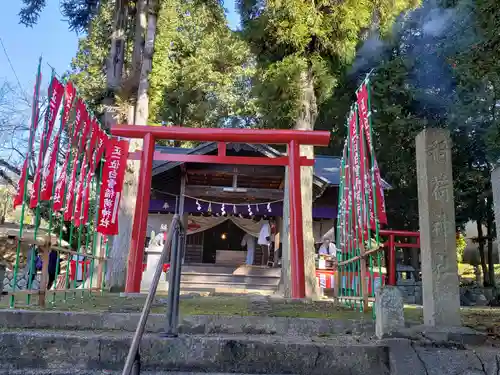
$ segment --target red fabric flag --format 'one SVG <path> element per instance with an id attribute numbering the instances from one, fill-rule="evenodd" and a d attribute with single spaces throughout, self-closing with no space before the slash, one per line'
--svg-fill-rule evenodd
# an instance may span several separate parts
<path id="1" fill-rule="evenodd" d="M 106 148 L 109 140 L 109 138 L 105 131 L 101 129 L 99 129 L 98 137 L 98 141 L 96 159 L 97 163 L 99 163 Z"/>
<path id="2" fill-rule="evenodd" d="M 66 203 L 64 209 L 64 220 L 69 222 L 72 218 L 73 214 L 73 204 L 75 193 L 74 195 L 75 190 L 76 180 L 77 169 L 76 167 L 78 158 L 78 154 L 76 152 L 72 160 L 73 169 L 70 182 L 68 186 L 66 198 Z"/>
<path id="3" fill-rule="evenodd" d="M 51 153 L 48 161 L 45 165 L 44 170 L 42 176 L 42 182 L 40 194 L 40 200 L 50 200 L 52 196 L 52 192 L 53 188 L 54 178 L 59 147 L 60 134 L 57 135 L 54 141 L 54 146 Z"/>
<path id="4" fill-rule="evenodd" d="M 364 189 L 368 197 L 368 209 L 364 217 L 365 239 L 367 239 L 367 228 L 369 223 L 370 228 L 376 229 L 375 210 L 373 199 L 373 188 L 371 171 L 370 167 L 371 163 L 370 156 L 371 158 L 371 138 L 367 103 L 368 95 L 366 85 L 363 84 L 361 89 L 357 93 L 357 98 L 360 129 L 361 151 L 361 173 L 363 177 Z"/>
<path id="5" fill-rule="evenodd" d="M 357 115 L 356 111 L 353 111 L 350 116 L 349 121 L 349 130 L 351 146 L 350 148 L 351 152 L 350 164 L 352 168 L 351 173 L 354 198 L 353 196 L 354 210 L 353 215 L 355 219 L 356 226 L 360 232 L 359 233 L 361 236 L 362 226 L 362 181 L 361 174 L 360 151 L 359 152 L 360 146 L 357 122 Z"/>
<path id="6" fill-rule="evenodd" d="M 63 124 L 68 127 L 69 118 L 72 106 L 76 96 L 76 90 L 73 85 L 71 81 L 69 81 L 66 85 L 65 90 L 63 116 Z"/>
<path id="7" fill-rule="evenodd" d="M 78 97 L 75 109 L 75 119 L 71 130 L 72 136 L 71 134 L 72 144 L 75 145 L 76 144 L 80 131 L 85 120 L 85 117 L 87 114 L 86 108 L 84 103 L 82 99 Z"/>
<path id="8" fill-rule="evenodd" d="M 384 192 L 380 173 L 377 162 L 375 159 L 374 163 L 374 167 L 376 187 L 377 210 L 379 219 L 379 223 L 384 224 L 388 223 L 386 210 Z"/>
<path id="9" fill-rule="evenodd" d="M 106 149 L 106 159 L 104 164 L 103 173 L 102 186 L 100 194 L 100 202 L 98 216 L 98 222 L 97 231 L 102 234 L 109 235 L 114 235 L 118 234 L 118 211 L 123 185 L 129 146 L 128 141 L 113 138 L 108 141 Z"/>
<path id="10" fill-rule="evenodd" d="M 384 192 L 383 191 L 382 181 L 378 167 L 375 154 L 373 154 L 373 170 L 374 174 L 377 205 L 376 210 L 375 209 L 373 190 L 373 184 L 370 177 L 369 191 L 370 207 L 370 226 L 375 229 L 375 215 L 377 215 L 379 223 L 387 224 L 387 218 L 385 208 Z M 368 94 L 368 88 L 366 83 L 363 83 L 357 93 L 357 98 L 361 128 L 365 136 L 368 149 L 367 157 L 368 155 L 369 157 L 373 149 L 369 119 Z"/>
<path id="11" fill-rule="evenodd" d="M 56 77 L 53 77 L 49 89 L 49 93 L 50 99 L 48 108 L 46 112 L 44 133 L 42 135 L 42 142 L 40 146 L 37 168 L 36 169 L 34 182 L 29 204 L 30 208 L 35 208 L 38 203 L 40 188 L 41 177 L 45 159 L 45 154 L 48 147 L 57 115 L 58 110 L 61 103 L 64 92 L 64 86 L 58 81 Z"/>
<path id="12" fill-rule="evenodd" d="M 87 150 L 87 159 L 90 160 L 90 169 L 92 170 L 94 167 L 95 162 L 94 157 L 94 152 L 97 146 L 98 138 L 99 126 L 96 120 L 92 118 L 91 125 L 91 129 L 90 146 Z"/>
<path id="13" fill-rule="evenodd" d="M 13 206 L 14 210 L 18 205 L 22 204 L 23 198 L 24 198 L 25 182 L 27 173 L 28 165 L 28 158 L 26 158 L 21 171 L 21 175 L 19 180 L 16 194 L 14 197 Z"/>
<path id="14" fill-rule="evenodd" d="M 82 198 L 84 203 L 83 212 L 83 223 L 86 224 L 88 223 L 88 218 L 90 203 L 90 188 L 93 175 L 93 170 L 89 169 L 86 180 L 85 190 Z"/>
<path id="15" fill-rule="evenodd" d="M 53 210 L 56 211 L 61 211 L 63 208 L 63 202 L 67 179 L 67 169 L 70 157 L 71 152 L 69 148 L 66 157 L 60 173 L 58 181 L 57 181 L 54 193 Z"/>
<path id="16" fill-rule="evenodd" d="M 65 88 L 57 79 L 56 77 L 53 77 L 52 82 L 50 88 L 51 92 L 49 92 L 50 98 L 49 106 L 46 113 L 47 130 L 45 135 L 43 139 L 44 141 L 44 147 L 43 156 L 44 156 L 49 144 L 52 133 L 59 108 L 64 94 Z"/>
<path id="17" fill-rule="evenodd" d="M 82 133 L 80 139 L 80 143 L 78 149 L 78 153 L 80 154 L 84 151 L 87 144 L 89 133 L 91 130 L 92 126 L 92 122 L 89 114 L 85 111 L 84 113 L 83 122 L 84 120 L 84 125 Z"/>
<path id="18" fill-rule="evenodd" d="M 34 136 L 36 132 L 38 124 L 39 115 L 38 102 L 40 87 L 42 77 L 41 70 L 41 59 L 40 61 L 37 73 L 33 96 L 32 107 L 32 125 L 30 131 L 30 136 L 31 142 L 30 149 L 32 149 L 34 141 Z M 18 205 L 22 204 L 24 198 L 28 167 L 28 162 L 30 155 L 28 154 L 23 165 L 20 178 L 17 189 L 16 194 L 13 200 L 13 208 L 15 209 Z"/>
<path id="19" fill-rule="evenodd" d="M 84 156 L 82 163 L 82 167 L 77 185 L 76 186 L 76 196 L 74 212 L 74 226 L 79 227 L 82 221 L 82 198 L 84 190 L 84 184 L 86 179 L 87 169 L 88 165 L 87 164 L 86 156 Z"/>

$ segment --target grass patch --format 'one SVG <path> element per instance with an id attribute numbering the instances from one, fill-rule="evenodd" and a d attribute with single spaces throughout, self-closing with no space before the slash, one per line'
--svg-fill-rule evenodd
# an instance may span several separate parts
<path id="1" fill-rule="evenodd" d="M 314 318 L 348 320 L 363 320 L 368 321 L 372 319 L 371 309 L 363 313 L 356 309 L 326 301 L 311 302 L 307 303 L 286 300 L 262 298 L 255 298 L 248 296 L 224 296 L 182 298 L 180 302 L 180 312 L 182 316 L 199 315 L 287 317 L 294 318 Z M 103 295 L 95 293 L 90 296 L 86 293 L 83 299 L 80 291 L 75 299 L 69 292 L 65 302 L 62 295 L 56 297 L 56 304 L 48 302 L 45 311 L 114 312 L 137 313 L 141 311 L 145 301 L 145 297 L 131 298 L 123 298 L 116 294 L 107 293 Z M 500 308 L 472 307 L 461 309 L 462 320 L 464 325 L 486 333 L 493 337 L 500 339 Z M 405 318 L 408 323 L 423 324 L 423 309 L 416 306 L 405 306 Z M 164 314 L 166 309 L 166 296 L 157 296 L 153 304 L 151 312 Z M 31 307 L 24 304 L 26 298 L 19 298 L 17 308 L 36 310 L 40 309 L 36 305 L 36 296 L 33 296 Z M 0 301 L 0 308 L 8 308 L 8 299 L 5 295 Z M 50 295 L 48 301 L 53 300 Z"/>

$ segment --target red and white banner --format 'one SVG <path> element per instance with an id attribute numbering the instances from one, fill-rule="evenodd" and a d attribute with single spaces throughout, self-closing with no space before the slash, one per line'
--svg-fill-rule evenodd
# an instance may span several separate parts
<path id="1" fill-rule="evenodd" d="M 65 91 L 64 101 L 63 108 L 63 122 L 64 126 L 68 126 L 69 124 L 70 115 L 76 95 L 76 90 L 71 81 L 70 81 L 66 84 Z"/>
<path id="2" fill-rule="evenodd" d="M 59 177 L 57 181 L 54 193 L 53 208 L 54 211 L 62 211 L 63 207 L 65 191 L 67 180 L 67 175 L 68 165 L 71 154 L 71 149 L 69 148 L 64 162 L 60 172 Z"/>
<path id="3" fill-rule="evenodd" d="M 30 131 L 30 135 L 31 143 L 29 146 L 32 150 L 34 142 L 34 138 L 38 125 L 39 116 L 38 101 L 42 76 L 40 69 L 41 67 L 39 63 L 34 89 L 32 105 L 32 125 Z M 19 178 L 16 194 L 13 201 L 13 208 L 15 209 L 18 205 L 22 204 L 24 198 L 25 190 L 28 168 L 28 162 L 30 155 L 27 155 L 22 167 L 20 179 Z"/>
<path id="4" fill-rule="evenodd" d="M 374 167 L 376 187 L 375 186 L 376 192 L 377 208 L 379 223 L 384 224 L 388 224 L 386 210 L 384 193 L 381 176 L 376 159 L 374 159 Z"/>
<path id="5" fill-rule="evenodd" d="M 53 77 L 49 90 L 50 101 L 46 113 L 44 130 L 42 134 L 42 141 L 40 147 L 37 167 L 36 169 L 34 181 L 29 204 L 30 208 L 35 208 L 38 203 L 42 174 L 45 158 L 45 154 L 48 147 L 57 115 L 64 93 L 64 86 L 58 81 L 56 77 Z"/>
<path id="6" fill-rule="evenodd" d="M 383 191 L 382 180 L 380 175 L 380 171 L 377 165 L 376 156 L 371 154 L 374 148 L 372 141 L 369 117 L 370 116 L 368 102 L 368 87 L 365 81 L 361 86 L 357 93 L 357 100 L 359 111 L 359 119 L 361 127 L 361 131 L 363 131 L 367 146 L 366 160 L 368 160 L 371 155 L 373 158 L 373 172 L 375 183 L 377 205 L 376 214 L 380 224 L 387 224 L 387 217 L 385 209 L 385 200 Z M 375 215 L 373 191 L 373 185 L 371 179 L 371 175 L 370 173 L 369 178 L 370 183 L 367 185 L 369 189 L 370 211 L 370 224 L 371 228 L 375 228 Z"/>
<path id="7" fill-rule="evenodd" d="M 59 149 L 60 137 L 58 133 L 54 141 L 54 145 L 49 157 L 48 161 L 44 167 L 42 177 L 42 181 L 40 195 L 40 200 L 42 201 L 51 199 L 52 193 L 53 188 L 54 178 L 56 167 L 57 157 Z"/>
<path id="8" fill-rule="evenodd" d="M 76 181 L 77 169 L 78 154 L 75 153 L 72 160 L 72 164 L 73 168 L 71 178 L 68 187 L 66 197 L 66 202 L 64 208 L 64 220 L 69 222 L 72 218 L 73 214 L 73 206 L 75 194 Z"/>
<path id="9" fill-rule="evenodd" d="M 76 103 L 75 110 L 75 119 L 71 128 L 72 137 L 71 135 L 72 142 L 72 145 L 75 146 L 82 127 L 87 116 L 87 111 L 84 103 L 82 99 L 78 98 Z"/>
<path id="10" fill-rule="evenodd" d="M 129 142 L 125 140 L 119 140 L 112 137 L 107 143 L 102 179 L 102 185 L 100 193 L 100 202 L 99 207 L 97 231 L 102 234 L 109 235 L 114 235 L 118 234 L 118 212 L 123 186 L 129 147 Z"/>
<path id="11" fill-rule="evenodd" d="M 76 196 L 74 214 L 74 226 L 79 227 L 83 219 L 82 214 L 82 202 L 84 190 L 84 185 L 86 180 L 87 174 L 87 166 L 88 168 L 87 162 L 86 155 L 83 156 L 82 166 L 78 182 L 76 186 Z"/>
<path id="12" fill-rule="evenodd" d="M 351 145 L 350 146 L 351 153 L 350 154 L 350 160 L 352 183 L 354 210 L 353 215 L 355 219 L 355 226 L 359 231 L 360 236 L 362 232 L 362 225 L 363 221 L 362 219 L 363 197 L 363 182 L 361 176 L 360 143 L 357 122 L 357 111 L 352 111 L 349 120 L 349 132 Z"/>

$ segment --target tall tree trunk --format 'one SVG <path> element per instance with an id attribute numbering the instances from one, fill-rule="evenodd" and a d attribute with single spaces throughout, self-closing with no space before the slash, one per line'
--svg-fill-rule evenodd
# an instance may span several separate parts
<path id="1" fill-rule="evenodd" d="M 478 234 L 477 241 L 478 239 L 478 248 L 483 275 L 483 285 L 488 287 L 489 283 L 489 275 L 484 251 L 485 239 L 483 235 L 482 222 L 481 218 L 480 219 L 476 221 Z"/>
<path id="2" fill-rule="evenodd" d="M 319 297 L 319 289 L 316 278 L 316 268 L 315 253 L 313 231 L 312 208 L 313 196 L 313 167 L 301 167 L 301 187 L 304 241 L 304 258 L 306 293 L 306 297 L 314 299 Z M 302 90 L 300 107 L 301 105 L 301 110 L 295 124 L 294 129 L 299 130 L 313 130 L 318 111 L 314 88 L 314 80 L 312 68 L 310 64 L 307 70 L 302 73 L 300 78 Z M 309 158 L 314 158 L 314 146 L 301 146 L 301 156 L 306 156 Z"/>
<path id="3" fill-rule="evenodd" d="M 135 119 L 136 109 L 137 95 L 139 84 L 142 63 L 146 29 L 148 20 L 147 19 L 148 6 L 147 5 L 147 0 L 137 0 L 136 5 L 135 25 L 132 58 L 129 76 L 127 83 L 127 88 L 129 91 L 129 101 L 128 124 L 136 124 L 136 117 Z"/>
<path id="4" fill-rule="evenodd" d="M 493 199 L 490 193 L 487 198 L 487 243 L 488 273 L 488 277 L 490 286 L 495 287 L 495 275 L 493 251 L 493 228 L 494 224 L 493 215 L 493 203 L 492 199 Z"/>
<path id="5" fill-rule="evenodd" d="M 108 92 L 106 98 L 102 101 L 105 106 L 104 119 L 105 126 L 108 128 L 117 123 L 116 96 L 119 90 L 122 80 L 124 64 L 124 56 L 126 39 L 125 35 L 128 11 L 128 0 L 117 0 L 115 4 L 114 19 L 110 52 L 107 64 L 107 86 Z M 131 225 L 126 221 L 133 216 L 136 201 L 130 202 L 128 198 L 128 186 L 126 181 L 124 188 L 124 196 L 122 196 L 118 217 L 120 230 L 119 234 L 112 239 L 106 277 L 108 287 L 112 290 L 123 290 L 125 283 L 128 247 L 130 243 L 131 231 Z"/>
<path id="6" fill-rule="evenodd" d="M 146 35 L 144 50 L 140 72 L 139 83 L 138 87 L 135 117 L 135 123 L 141 125 L 146 125 L 149 114 L 149 100 L 148 96 L 149 84 L 149 78 L 152 68 L 152 62 L 154 50 L 158 13 L 159 9 L 157 0 L 150 0 L 148 10 L 148 15 Z"/>

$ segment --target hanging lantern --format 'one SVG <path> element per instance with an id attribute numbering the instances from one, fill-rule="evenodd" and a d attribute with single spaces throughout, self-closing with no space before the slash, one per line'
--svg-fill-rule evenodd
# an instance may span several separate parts
<path id="1" fill-rule="evenodd" d="M 260 205 L 256 204 L 256 211 L 259 212 L 259 206 Z"/>
<path id="2" fill-rule="evenodd" d="M 196 200 L 196 202 L 197 210 L 200 211 L 201 210 L 201 206 L 198 200 Z"/>
<path id="3" fill-rule="evenodd" d="M 233 213 L 236 214 L 237 212 L 236 205 L 233 204 Z"/>
<path id="4" fill-rule="evenodd" d="M 269 213 L 272 212 L 271 207 L 271 203 L 268 203 L 267 206 L 267 210 Z"/>
<path id="5" fill-rule="evenodd" d="M 221 207 L 221 215 L 225 216 L 224 215 L 226 214 L 225 209 L 225 204 L 223 203 Z"/>
<path id="6" fill-rule="evenodd" d="M 250 205 L 248 205 L 248 215 L 251 216 L 253 215 L 253 213 Z"/>

